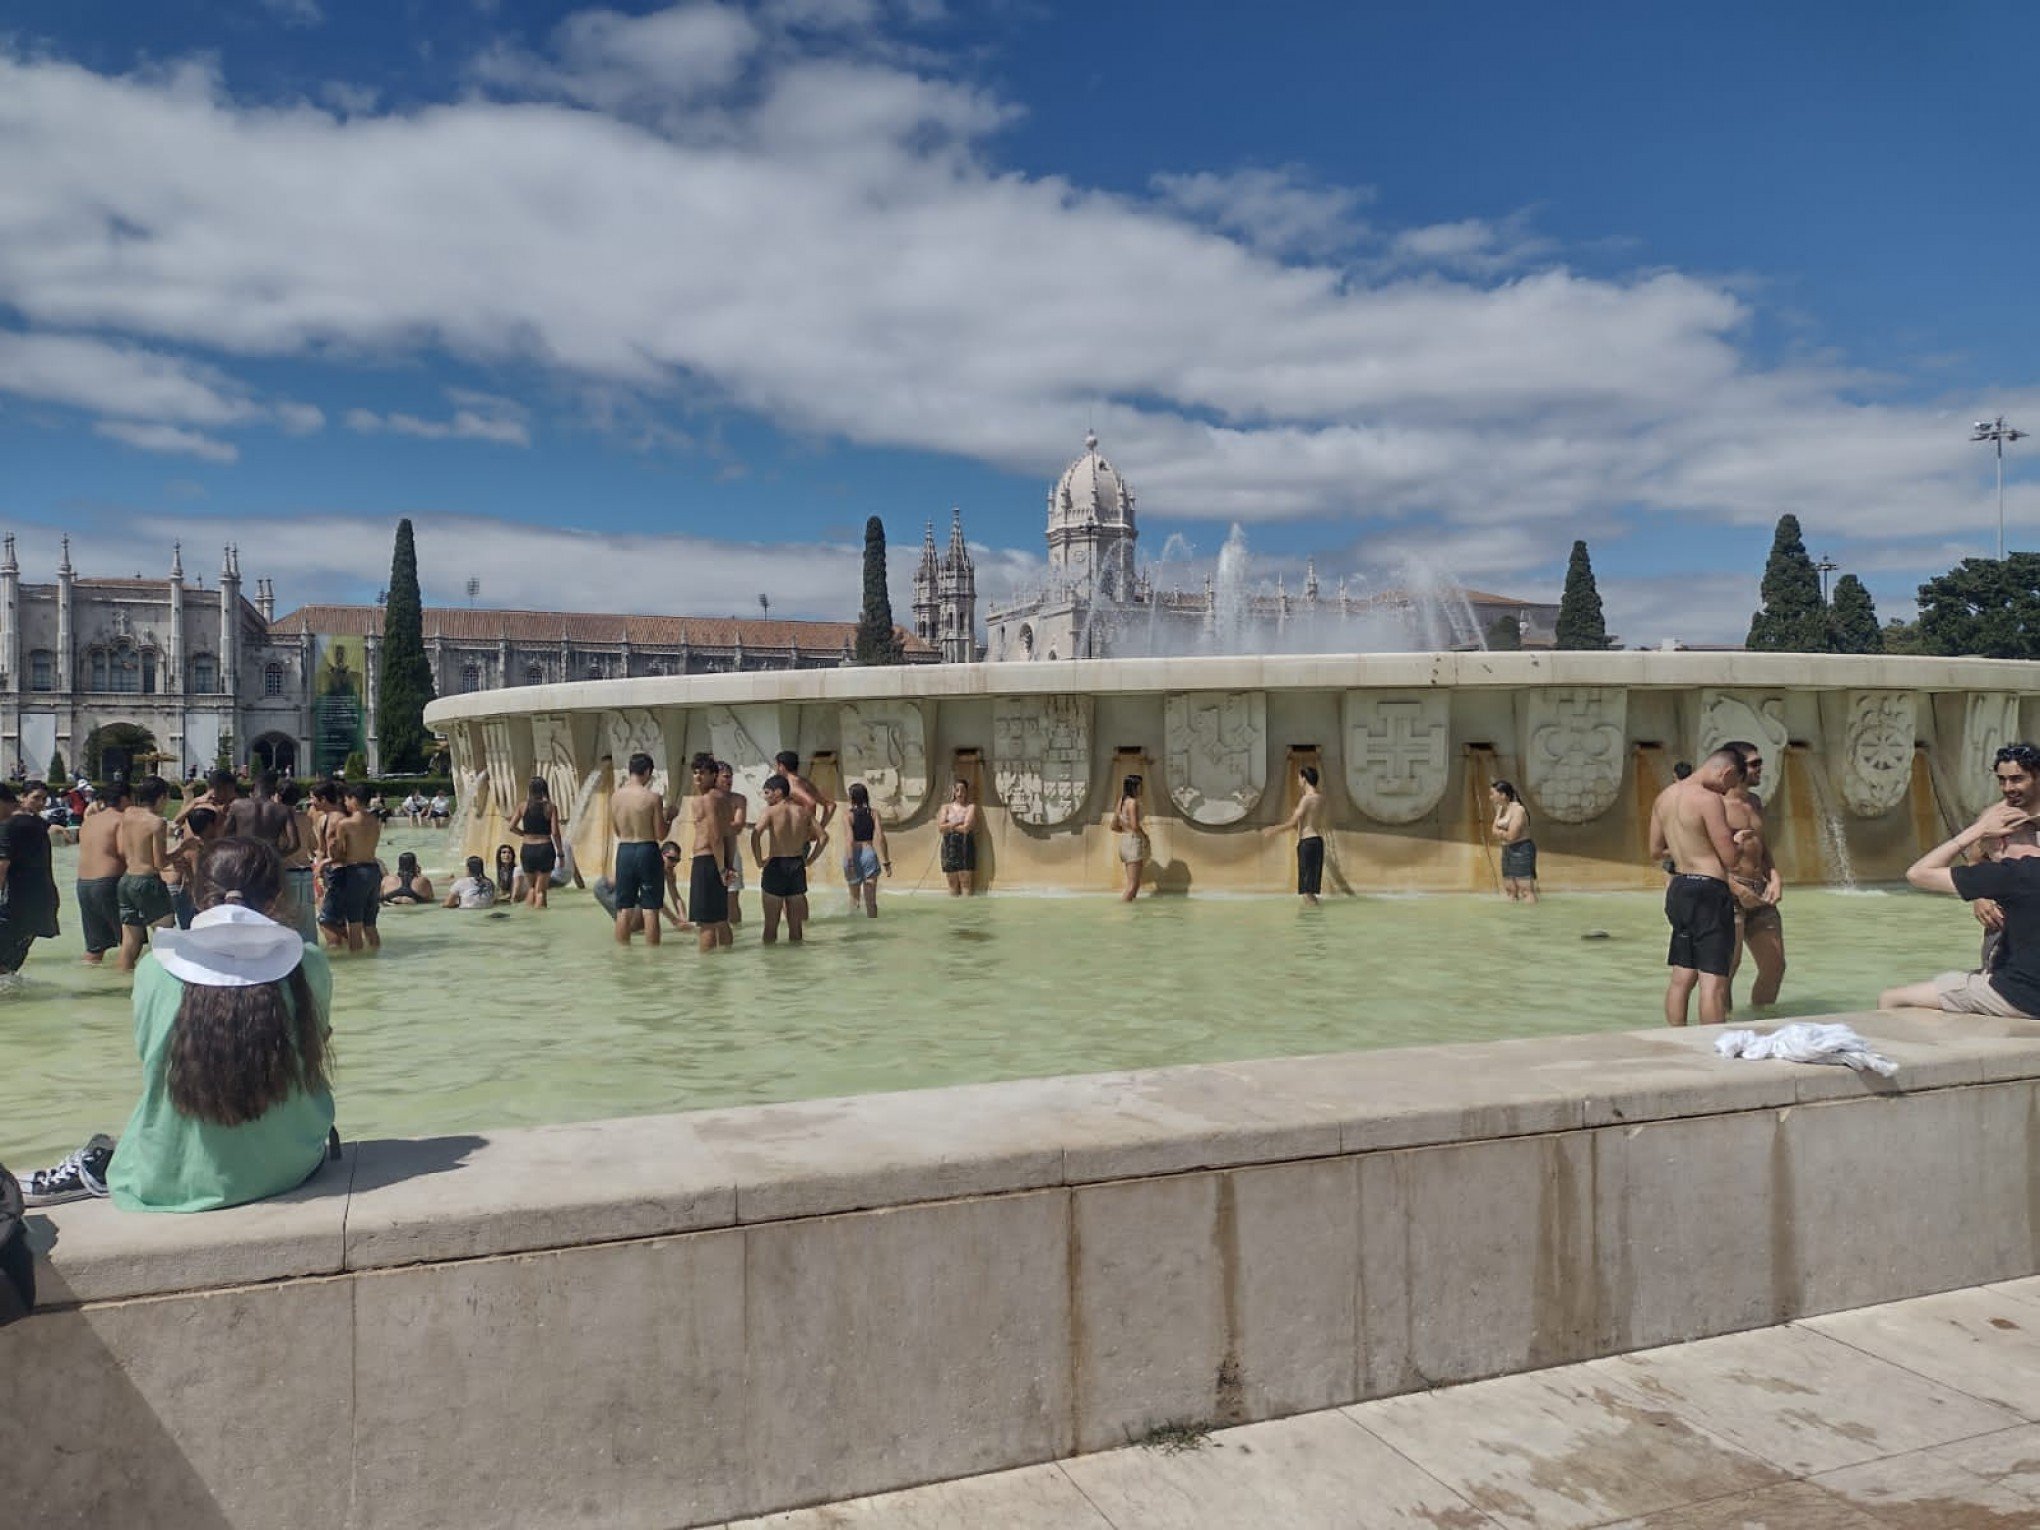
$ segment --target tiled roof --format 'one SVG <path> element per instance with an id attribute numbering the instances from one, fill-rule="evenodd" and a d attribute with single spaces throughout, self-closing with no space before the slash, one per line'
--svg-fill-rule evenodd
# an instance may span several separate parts
<path id="1" fill-rule="evenodd" d="M 719 648 L 787 649 L 837 652 L 854 645 L 856 623 L 727 617 L 619 615 L 599 613 L 427 607 L 422 612 L 424 637 L 461 641 L 509 641 L 527 644 L 569 642 L 585 644 Z M 374 605 L 307 605 L 282 616 L 271 625 L 274 632 L 350 636 L 380 635 L 384 610 Z M 896 627 L 907 652 L 933 652 L 933 646 Z"/>

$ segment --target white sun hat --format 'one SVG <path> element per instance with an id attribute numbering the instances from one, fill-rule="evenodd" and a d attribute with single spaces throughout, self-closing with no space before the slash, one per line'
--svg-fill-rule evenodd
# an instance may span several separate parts
<path id="1" fill-rule="evenodd" d="M 298 932 L 240 904 L 225 903 L 198 913 L 189 929 L 157 928 L 151 934 L 151 948 L 163 968 L 182 981 L 203 986 L 237 987 L 267 984 L 283 979 L 303 961 L 304 943 Z"/>

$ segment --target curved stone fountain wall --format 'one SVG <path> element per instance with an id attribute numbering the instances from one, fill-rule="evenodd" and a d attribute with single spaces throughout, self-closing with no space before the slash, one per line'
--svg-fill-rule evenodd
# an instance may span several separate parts
<path id="1" fill-rule="evenodd" d="M 542 774 L 569 813 L 569 835 L 585 875 L 611 864 L 607 805 L 616 772 L 634 751 L 652 755 L 660 788 L 685 790 L 687 757 L 702 749 L 729 761 L 755 803 L 776 751 L 795 749 L 825 790 L 863 779 L 892 839 L 896 888 L 939 886 L 932 820 L 953 776 L 964 776 L 983 810 L 978 880 L 986 888 L 1111 890 L 1120 876 L 1110 821 L 1121 777 L 1144 775 L 1157 883 L 1166 890 L 1284 891 L 1293 881 L 1289 838 L 1261 832 L 1291 812 L 1297 764 L 1318 764 L 1329 809 L 1328 880 L 1333 890 L 1481 890 L 1495 885 L 1495 850 L 1484 841 L 1489 781 L 1510 778 L 1524 791 L 1546 883 L 1559 887 L 1657 887 L 1660 875 L 1645 859 L 1648 807 L 1678 761 L 1740 736 L 1762 748 L 1775 851 L 1787 881 L 1888 880 L 1994 797 L 1990 758 L 1999 745 L 2040 731 L 2040 666 L 2011 661 L 1747 654 L 1616 652 L 1266 656 L 852 669 L 573 683 L 444 698 L 426 716 L 451 742 L 466 852 L 485 855 L 503 841 L 529 777 Z M 834 844 L 820 880 L 841 881 Z"/>

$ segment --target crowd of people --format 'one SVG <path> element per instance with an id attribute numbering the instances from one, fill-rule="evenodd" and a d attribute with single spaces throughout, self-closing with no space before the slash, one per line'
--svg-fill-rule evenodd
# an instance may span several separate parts
<path id="1" fill-rule="evenodd" d="M 172 816 L 164 810 L 170 786 L 156 777 L 98 788 L 78 813 L 78 902 L 89 964 L 113 957 L 132 979 L 143 1092 L 119 1138 L 102 1134 L 23 1185 L 30 1206 L 104 1195 L 126 1209 L 188 1211 L 240 1204 L 295 1187 L 338 1149 L 328 1068 L 333 954 L 376 951 L 381 905 L 438 905 L 437 890 L 409 850 L 387 871 L 377 856 L 387 811 L 371 785 L 318 782 L 301 802 L 295 784 L 218 772 Z M 725 763 L 701 753 L 690 761 L 691 793 L 675 808 L 653 784 L 654 761 L 635 754 L 610 801 L 615 873 L 593 884 L 620 944 L 659 944 L 662 926 L 693 931 L 703 952 L 727 949 L 742 918 L 745 851 L 758 872 L 765 943 L 801 942 L 810 915 L 808 873 L 828 849 L 839 806 L 781 752 L 755 811 Z M 1667 1023 L 1686 1025 L 1696 992 L 1703 1024 L 1726 1019 L 1732 977 L 1746 954 L 1756 968 L 1753 1003 L 1774 1003 L 1786 969 L 1779 872 L 1765 835 L 1762 752 L 1733 740 L 1677 774 L 1651 808 L 1648 853 L 1667 875 Z M 2020 742 L 1997 751 L 1993 768 L 2001 800 L 1908 868 L 1912 886 L 1968 900 L 1984 932 L 1978 965 L 1884 991 L 1879 1006 L 2040 1019 L 2040 749 Z M 20 792 L 0 783 L 0 974 L 11 983 L 34 940 L 58 933 L 47 789 L 37 782 Z M 577 882 L 563 818 L 542 780 L 534 780 L 492 870 L 476 855 L 446 893 L 444 908 L 487 909 L 506 896 L 543 911 L 555 878 Z M 886 834 L 862 782 L 848 787 L 842 865 L 853 909 L 877 917 L 877 883 L 894 870 Z M 1325 806 L 1315 765 L 1299 768 L 1295 809 L 1266 832 L 1295 835 L 1298 896 L 1316 903 L 1325 870 Z M 1527 809 L 1509 781 L 1489 788 L 1504 894 L 1536 902 L 1536 855 Z M 974 892 L 979 810 L 961 778 L 936 813 L 940 865 L 952 895 Z M 1111 820 L 1130 900 L 1151 854 L 1140 775 L 1126 776 Z M 422 827 L 436 820 L 432 799 L 411 795 L 397 812 Z"/>

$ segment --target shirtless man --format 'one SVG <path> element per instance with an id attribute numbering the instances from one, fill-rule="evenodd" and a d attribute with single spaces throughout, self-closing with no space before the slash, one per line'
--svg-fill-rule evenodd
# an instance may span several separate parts
<path id="1" fill-rule="evenodd" d="M 227 825 L 232 810 L 240 798 L 239 782 L 231 771 L 217 768 L 207 778 L 208 790 L 203 794 L 190 797 L 173 822 L 181 827 L 194 810 L 200 807 L 210 807 L 215 814 L 210 832 L 203 837 L 209 841 L 232 832 Z"/>
<path id="2" fill-rule="evenodd" d="M 1296 831 L 1297 891 L 1309 907 L 1319 906 L 1324 862 L 1323 799 L 1319 789 L 1320 774 L 1316 767 L 1304 764 L 1299 771 L 1301 789 L 1296 807 L 1288 819 L 1267 829 L 1269 834 L 1281 834 L 1292 830 Z"/>
<path id="3" fill-rule="evenodd" d="M 1720 1023 L 1726 1018 L 1734 945 L 1735 899 L 1727 880 L 1727 867 L 1736 860 L 1736 838 L 1727 821 L 1724 797 L 1743 777 L 1742 753 L 1726 745 L 1710 754 L 1689 778 L 1664 789 L 1655 801 L 1651 815 L 1649 857 L 1655 863 L 1670 859 L 1674 869 L 1666 894 L 1665 911 L 1672 930 L 1667 962 L 1670 972 L 1664 1006 L 1668 1025 L 1684 1027 L 1688 1022 L 1691 995 L 1699 986 L 1701 1023 Z"/>
<path id="4" fill-rule="evenodd" d="M 300 841 L 295 813 L 275 796 L 280 780 L 274 771 L 264 771 L 254 780 L 251 797 L 237 797 L 224 812 L 224 836 L 250 838 L 274 846 L 287 862 Z"/>
<path id="5" fill-rule="evenodd" d="M 121 971 L 132 971 L 145 948 L 147 928 L 171 924 L 173 911 L 171 896 L 162 875 L 168 861 L 167 824 L 160 809 L 169 785 L 159 776 L 148 776 L 136 787 L 133 803 L 122 812 L 117 839 L 125 870 L 116 885 L 121 932 L 119 966 Z"/>
<path id="6" fill-rule="evenodd" d="M 801 943 L 808 916 L 807 869 L 822 855 L 828 841 L 808 807 L 790 798 L 790 783 L 777 773 L 762 783 L 766 806 L 750 833 L 751 852 L 761 867 L 761 888 L 765 917 L 763 943 L 775 944 L 782 908 L 787 918 L 789 943 Z"/>
<path id="7" fill-rule="evenodd" d="M 356 783 L 347 788 L 348 811 L 343 816 L 329 817 L 323 832 L 328 856 L 325 896 L 318 920 L 335 949 L 343 940 L 348 951 L 380 950 L 380 939 L 376 924 L 382 872 L 376 857 L 382 826 L 371 810 L 372 789 L 364 783 Z"/>
<path id="8" fill-rule="evenodd" d="M 799 772 L 799 756 L 791 750 L 778 752 L 774 760 L 778 773 L 787 780 L 790 798 L 809 809 L 815 816 L 817 829 L 826 831 L 837 810 L 836 802 L 824 794 Z"/>
<path id="9" fill-rule="evenodd" d="M 728 917 L 728 888 L 735 875 L 724 859 L 728 835 L 724 797 L 716 788 L 716 763 L 711 755 L 701 753 L 692 758 L 691 771 L 694 793 L 688 804 L 690 859 L 690 884 L 688 907 L 697 929 L 699 949 L 704 952 L 731 945 L 733 937 Z"/>
<path id="10" fill-rule="evenodd" d="M 661 795 L 650 786 L 655 763 L 647 753 L 637 753 L 628 758 L 626 782 L 617 787 L 611 798 L 610 815 L 617 842 L 613 883 L 615 896 L 615 940 L 628 947 L 633 931 L 642 928 L 648 946 L 657 947 L 661 941 L 660 911 L 665 900 L 659 845 L 671 828 L 672 816 Z"/>
<path id="11" fill-rule="evenodd" d="M 2028 813 L 2040 810 L 2040 749 L 2028 743 L 2013 743 L 2000 748 L 1994 757 L 1993 772 L 2003 803 Z M 2008 956 L 2003 908 L 1995 898 L 1977 898 L 1970 907 L 1984 930 L 1979 970 L 1988 973 L 2000 966 Z M 2002 836 L 1982 837 L 1968 853 L 1970 865 L 2002 859 L 2009 847 L 2040 845 L 2040 835 L 2029 820 Z"/>
<path id="12" fill-rule="evenodd" d="M 725 863 L 735 874 L 729 885 L 729 921 L 731 925 L 742 922 L 740 896 L 745 886 L 742 862 L 740 834 L 749 827 L 748 797 L 734 791 L 733 768 L 727 761 L 716 760 L 717 789 L 724 799 L 728 831 L 725 848 Z"/>
<path id="13" fill-rule="evenodd" d="M 88 803 L 78 831 L 77 897 L 85 942 L 85 964 L 101 966 L 104 954 L 121 946 L 118 883 L 126 867 L 119 840 L 122 816 L 129 803 L 129 791 L 124 781 L 114 781 Z"/>
<path id="14" fill-rule="evenodd" d="M 2019 841 L 2019 832 L 2030 823 L 2029 809 L 2006 801 L 1990 806 L 1975 822 L 1916 861 L 1907 871 L 1907 882 L 1922 891 L 1948 893 L 1973 902 L 1989 896 L 2003 910 L 2005 925 L 2013 934 L 1996 969 L 1980 972 L 1948 971 L 1928 980 L 1884 990 L 1879 999 L 1879 1009 L 1918 1007 L 1953 1013 L 2027 1019 L 2040 1018 L 2040 848 Z M 1962 866 L 1955 862 L 1992 840 L 2008 842 L 1997 857 Z"/>
<path id="15" fill-rule="evenodd" d="M 1755 791 L 1763 781 L 1763 757 L 1754 745 L 1739 740 L 1729 745 L 1740 753 L 1744 766 L 1743 783 L 1725 793 L 1724 805 L 1729 826 L 1736 841 L 1736 859 L 1729 866 L 1730 885 L 1738 904 L 1738 941 L 1732 979 L 1746 947 L 1757 968 L 1749 999 L 1754 1006 L 1763 1007 L 1776 1003 L 1787 965 L 1779 904 L 1783 884 L 1767 842 L 1762 801 Z"/>
<path id="16" fill-rule="evenodd" d="M 291 923 L 305 941 L 314 944 L 319 942 L 317 919 L 318 901 L 314 886 L 313 860 L 317 839 L 317 824 L 309 812 L 300 806 L 301 788 L 293 781 L 283 784 L 277 800 L 291 814 L 293 847 L 282 855 L 287 906 L 277 911 L 279 916 L 287 914 L 289 918 L 278 921 Z"/>

